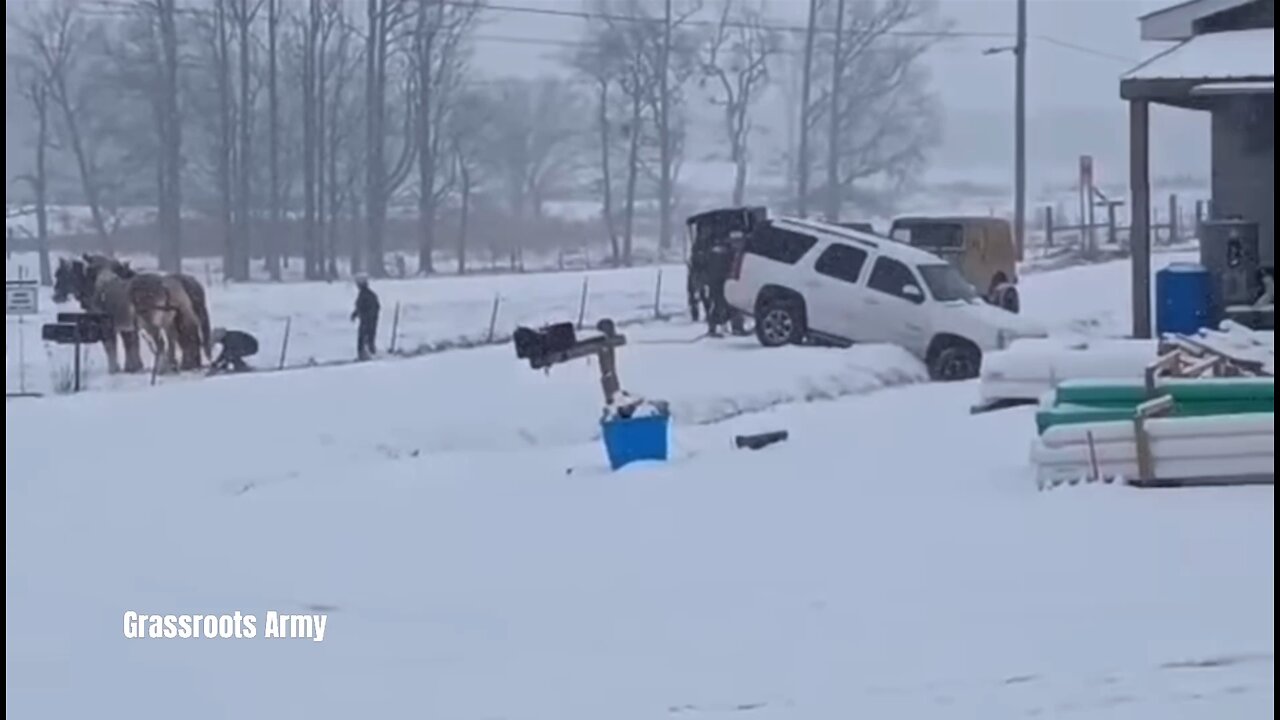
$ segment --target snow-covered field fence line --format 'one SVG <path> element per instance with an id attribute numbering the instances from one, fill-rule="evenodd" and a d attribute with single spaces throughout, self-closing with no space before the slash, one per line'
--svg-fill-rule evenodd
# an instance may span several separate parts
<path id="1" fill-rule="evenodd" d="M 604 317 L 623 327 L 669 319 L 687 312 L 683 266 L 658 267 L 526 275 L 423 278 L 373 281 L 382 305 L 376 346 L 383 357 L 409 357 L 451 350 L 506 343 L 517 326 L 572 321 L 585 330 Z M 217 284 L 207 287 L 212 326 L 247 331 L 259 339 L 260 353 L 249 361 L 257 370 L 270 371 L 343 364 L 356 361 L 356 326 L 350 319 L 355 293 L 349 282 Z M 16 318 L 7 318 L 8 368 L 5 387 L 10 394 L 22 389 L 49 394 L 71 390 L 72 348 L 40 344 L 40 324 L 53 321 L 56 313 L 77 310 L 72 304 L 56 305 L 47 289 L 41 293 L 41 314 L 22 323 Z M 99 346 L 82 349 L 84 387 L 91 389 L 146 384 L 149 378 L 106 375 L 105 355 Z M 199 376 L 190 374 L 158 377 L 159 384 Z M 11 277 L 31 271 L 16 263 L 7 268 Z M 144 345 L 147 363 L 152 360 Z"/>

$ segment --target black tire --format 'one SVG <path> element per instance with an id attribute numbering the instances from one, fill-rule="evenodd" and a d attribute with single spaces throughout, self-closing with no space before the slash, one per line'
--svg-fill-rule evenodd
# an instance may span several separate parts
<path id="1" fill-rule="evenodd" d="M 766 347 L 777 347 L 789 344 L 798 344 L 803 340 L 805 333 L 805 322 L 802 308 L 798 303 L 782 299 L 763 302 L 759 305 L 755 317 L 755 332 L 760 344 Z"/>
<path id="2" fill-rule="evenodd" d="M 994 304 L 1010 312 L 1015 314 L 1020 312 L 1020 296 L 1015 285 L 1005 283 L 997 286 L 993 292 L 993 296 Z"/>
<path id="3" fill-rule="evenodd" d="M 970 379 L 978 376 L 981 368 L 981 352 L 974 346 L 956 343 L 948 345 L 935 354 L 928 364 L 929 375 L 933 381 L 952 382 Z"/>

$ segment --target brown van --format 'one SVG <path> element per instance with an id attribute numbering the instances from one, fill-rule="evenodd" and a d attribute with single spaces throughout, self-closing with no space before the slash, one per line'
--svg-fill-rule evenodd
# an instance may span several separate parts
<path id="1" fill-rule="evenodd" d="M 965 278 L 991 303 L 1015 313 L 1019 311 L 1020 301 L 1017 289 L 1017 251 L 1010 222 L 1001 218 L 978 216 L 955 216 L 951 217 L 904 217 L 894 220 L 889 233 L 891 238 L 937 255 L 957 267 Z"/>

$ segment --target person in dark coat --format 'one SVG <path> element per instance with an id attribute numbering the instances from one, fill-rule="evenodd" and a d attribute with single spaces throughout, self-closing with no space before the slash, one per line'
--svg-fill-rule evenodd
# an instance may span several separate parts
<path id="1" fill-rule="evenodd" d="M 357 351 L 359 360 L 367 360 L 376 353 L 375 345 L 380 304 L 378 297 L 369 287 L 367 277 L 361 275 L 356 280 L 358 291 L 354 309 L 351 318 L 354 322 L 358 320 L 357 341 Z"/>
<path id="2" fill-rule="evenodd" d="M 244 372 L 252 369 L 245 363 L 243 358 L 255 355 L 259 348 L 258 342 L 255 337 L 246 332 L 235 330 L 229 330 L 220 327 L 212 330 L 210 334 L 211 344 L 220 346 L 220 352 L 210 366 L 209 374 L 224 372 Z"/>

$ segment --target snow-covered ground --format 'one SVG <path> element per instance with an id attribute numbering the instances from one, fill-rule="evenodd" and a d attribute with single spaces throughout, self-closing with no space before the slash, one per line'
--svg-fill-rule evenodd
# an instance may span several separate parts
<path id="1" fill-rule="evenodd" d="M 625 389 L 673 405 L 673 460 L 610 473 L 598 438 L 598 370 L 585 360 L 541 374 L 514 359 L 510 346 L 485 347 L 397 361 L 174 383 L 151 390 L 9 401 L 6 405 L 6 711 L 21 718 L 421 718 L 537 720 L 924 718 L 1260 718 L 1274 715 L 1274 495 L 1270 487 L 1151 491 L 1091 485 L 1037 493 L 1028 466 L 1032 408 L 970 416 L 975 384 L 929 384 L 916 360 L 887 347 L 762 349 L 750 339 L 690 342 L 699 329 L 676 321 L 629 328 L 618 368 Z M 1108 288 L 1128 267 L 1120 263 L 1025 277 L 1025 310 L 1063 332 L 1123 332 L 1128 287 Z M 259 633 L 254 639 L 125 639 L 125 612 L 256 615 Z M 328 614 L 324 642 L 264 639 L 263 617 L 269 611 Z M 757 452 L 732 449 L 734 434 L 786 428 L 791 439 Z M 487 292 L 457 289 L 429 297 L 484 304 Z M 644 301 L 619 289 L 618 308 Z M 335 288 L 329 312 L 346 313 Z"/>

